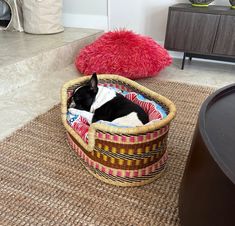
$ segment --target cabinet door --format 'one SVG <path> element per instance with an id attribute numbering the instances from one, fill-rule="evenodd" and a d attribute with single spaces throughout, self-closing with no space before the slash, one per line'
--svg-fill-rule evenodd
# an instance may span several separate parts
<path id="1" fill-rule="evenodd" d="M 170 11 L 168 19 L 167 31 L 166 35 L 165 44 L 165 48 L 172 50 L 187 52 L 201 53 L 208 54 L 212 52 L 214 42 L 217 28 L 219 21 L 219 16 L 210 14 L 202 13 L 197 13 L 177 11 Z"/>
<path id="2" fill-rule="evenodd" d="M 217 34 L 215 45 L 213 51 L 214 54 L 222 55 L 226 55 L 235 56 L 235 16 L 232 16 L 225 15 L 221 16 L 220 22 Z"/>

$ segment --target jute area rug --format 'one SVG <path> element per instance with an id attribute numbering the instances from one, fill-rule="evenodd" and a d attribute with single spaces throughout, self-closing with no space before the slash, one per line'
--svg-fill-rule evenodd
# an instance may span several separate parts
<path id="1" fill-rule="evenodd" d="M 92 176 L 82 166 L 74 152 L 70 150 L 66 142 L 65 130 L 62 125 L 60 114 L 60 105 L 56 106 L 46 113 L 37 118 L 0 143 L 0 225 L 12 226 L 29 225 L 57 225 L 61 226 L 78 225 L 118 225 L 123 226 L 127 225 L 140 226 L 179 225 L 178 210 L 178 193 L 196 122 L 201 104 L 213 89 L 170 82 L 158 82 L 153 79 L 145 79 L 138 82 L 149 88 L 169 98 L 177 105 L 177 116 L 171 126 L 168 145 L 169 161 L 166 173 L 159 179 L 151 184 L 140 187 L 130 188 L 117 187 L 103 183 Z"/>

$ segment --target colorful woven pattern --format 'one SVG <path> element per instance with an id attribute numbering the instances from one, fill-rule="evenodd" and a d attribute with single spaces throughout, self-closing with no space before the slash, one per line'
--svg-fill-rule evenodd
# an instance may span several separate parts
<path id="1" fill-rule="evenodd" d="M 112 85 L 130 93 L 129 97 L 140 101 L 136 97 L 136 93 L 140 93 L 145 98 L 152 102 L 157 103 L 165 112 L 166 116 L 140 127 L 123 128 L 97 123 L 91 124 L 88 131 L 88 143 L 84 142 L 84 137 L 79 136 L 75 130 L 68 124 L 67 117 L 67 108 L 69 99 L 74 88 L 83 84 L 88 81 L 89 77 L 83 77 L 69 82 L 65 84 L 62 90 L 62 117 L 63 123 L 67 131 L 68 143 L 78 155 L 84 165 L 95 177 L 113 185 L 124 186 L 139 186 L 151 182 L 160 176 L 164 170 L 167 160 L 167 139 L 169 128 L 169 124 L 174 117 L 176 112 L 174 104 L 164 97 L 128 79 L 114 75 L 100 75 L 98 78 L 100 83 L 106 86 Z M 151 108 L 149 108 L 151 114 Z"/>

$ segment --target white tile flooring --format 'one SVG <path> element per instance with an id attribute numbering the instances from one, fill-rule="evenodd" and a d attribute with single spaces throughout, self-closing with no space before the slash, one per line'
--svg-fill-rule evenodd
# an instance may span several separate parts
<path id="1" fill-rule="evenodd" d="M 50 73 L 50 75 L 33 81 L 28 84 L 18 88 L 17 90 L 9 92 L 5 95 L 0 96 L 0 135 L 0 140 L 7 136 L 15 130 L 21 127 L 28 122 L 37 116 L 45 112 L 60 101 L 60 91 L 63 83 L 79 76 L 73 65 L 71 65 L 62 70 L 54 73 Z"/>
<path id="2" fill-rule="evenodd" d="M 0 32 L 0 95 L 24 85 L 31 81 L 35 80 L 39 75 L 44 74 L 48 76 L 52 73 L 63 69 L 74 62 L 75 56 L 80 49 L 95 40 L 95 38 L 102 34 L 102 31 L 87 29 L 66 28 L 64 32 L 51 35 L 32 35 L 24 33 L 14 32 Z"/>
<path id="3" fill-rule="evenodd" d="M 100 32 L 100 30 L 89 29 L 75 28 L 65 28 L 65 31 L 63 32 L 51 35 L 33 35 L 22 32 L 8 32 L 0 31 L 0 45 L 1 49 L 0 54 L 0 66 L 4 66 L 21 61 L 34 56 L 38 54 L 39 52 L 43 52 L 58 48 L 58 47 L 65 46 L 70 43 L 83 39 Z"/>
<path id="4" fill-rule="evenodd" d="M 181 59 L 175 59 L 172 65 L 161 72 L 157 78 L 159 79 L 175 81 L 192 84 L 215 87 L 216 88 L 220 88 L 235 82 L 235 64 L 223 62 L 208 61 L 204 61 L 197 59 L 193 58 L 191 62 L 186 59 L 184 70 L 181 70 Z"/>
<path id="5" fill-rule="evenodd" d="M 74 70 L 72 63 L 74 62 L 74 57 L 81 48 L 95 40 L 98 36 L 102 34 L 102 31 L 90 29 L 66 28 L 63 33 L 51 35 L 30 35 L 25 33 L 11 32 L 0 32 L 0 139 L 4 138 L 15 130 L 34 118 L 38 115 L 46 111 L 56 104 L 60 102 L 60 90 L 63 83 L 73 78 L 78 76 L 78 72 Z"/>

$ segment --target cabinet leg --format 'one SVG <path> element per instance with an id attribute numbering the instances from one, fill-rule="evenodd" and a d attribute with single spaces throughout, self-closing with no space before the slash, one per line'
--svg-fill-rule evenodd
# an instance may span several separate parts
<path id="1" fill-rule="evenodd" d="M 186 53 L 184 53 L 182 61 L 182 65 L 181 68 L 183 71 L 185 62 Z"/>

